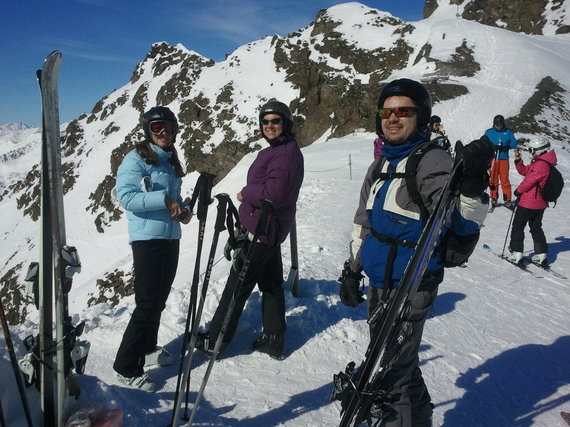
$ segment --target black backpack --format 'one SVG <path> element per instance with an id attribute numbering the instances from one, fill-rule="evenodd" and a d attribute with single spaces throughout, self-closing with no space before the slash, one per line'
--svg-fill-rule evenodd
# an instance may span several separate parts
<path id="1" fill-rule="evenodd" d="M 564 186 L 564 180 L 559 170 L 553 165 L 549 163 L 542 159 L 537 160 L 543 161 L 550 166 L 550 172 L 546 182 L 545 186 L 541 191 L 542 196 L 546 202 L 552 202 L 556 204 L 557 200 L 561 193 Z"/>

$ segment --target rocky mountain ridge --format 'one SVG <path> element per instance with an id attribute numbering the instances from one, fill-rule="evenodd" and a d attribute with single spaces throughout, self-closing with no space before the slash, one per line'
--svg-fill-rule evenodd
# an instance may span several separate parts
<path id="1" fill-rule="evenodd" d="M 390 78 L 405 76 L 423 80 L 432 95 L 436 108 L 449 101 L 470 102 L 477 80 L 487 72 L 481 62 L 490 47 L 471 37 L 482 25 L 455 17 L 456 2 L 445 6 L 441 0 L 426 20 L 408 23 L 389 14 L 357 3 L 348 3 L 320 11 L 309 25 L 284 37 L 272 36 L 249 43 L 237 49 L 222 62 L 216 63 L 179 44 L 174 46 L 164 42 L 155 43 L 147 55 L 135 69 L 128 83 L 100 100 L 90 113 L 62 125 L 64 187 L 67 200 L 73 199 L 73 210 L 85 218 L 85 231 L 103 241 L 124 213 L 112 196 L 117 167 L 124 156 L 142 136 L 139 121 L 145 110 L 154 105 L 167 105 L 178 114 L 180 127 L 177 144 L 189 175 L 185 181 L 188 190 L 197 172 L 205 171 L 216 174 L 219 182 L 243 156 L 261 148 L 266 143 L 261 139 L 256 112 L 259 106 L 273 96 L 289 104 L 295 117 L 295 133 L 302 146 L 359 131 L 374 132 L 376 101 L 381 84 Z M 41 136 L 36 130 L 22 152 L 0 152 L 7 164 L 28 161 L 7 179 L 0 173 L 0 205 L 25 226 L 5 230 L 2 238 L 6 247 L 0 259 L 0 279 L 4 285 L 1 293 L 10 301 L 9 310 L 14 321 L 25 318 L 22 301 L 30 301 L 20 294 L 22 273 L 36 256 L 38 238 L 32 231 L 39 217 L 39 155 L 31 160 Z M 534 86 L 520 87 L 520 101 L 507 118 L 510 129 L 525 134 L 542 134 L 562 141 L 567 136 L 570 119 L 568 93 L 570 82 L 556 67 L 553 74 L 537 68 Z M 99 291 L 93 295 L 92 302 L 117 301 L 116 293 L 129 294 L 130 270 L 109 268 L 105 274 L 95 273 Z M 489 40 L 507 45 L 511 33 L 491 27 L 483 32 Z M 473 2 L 461 2 L 464 13 Z"/>
<path id="2" fill-rule="evenodd" d="M 570 34 L 570 25 L 568 1 L 564 0 L 449 0 L 450 6 L 456 6 L 457 14 L 465 19 L 475 21 L 487 25 L 528 34 L 539 35 Z M 424 9 L 424 18 L 428 18 L 439 6 L 440 0 L 427 0 Z"/>

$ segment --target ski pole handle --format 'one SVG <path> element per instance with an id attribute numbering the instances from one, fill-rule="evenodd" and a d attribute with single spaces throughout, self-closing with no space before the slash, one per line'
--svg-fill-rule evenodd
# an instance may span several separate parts
<path id="1" fill-rule="evenodd" d="M 258 222 L 255 234 L 258 237 L 265 234 L 266 227 L 269 214 L 273 208 L 273 204 L 271 200 L 267 199 L 260 199 L 261 209 L 261 213 Z"/>
<path id="2" fill-rule="evenodd" d="M 214 228 L 216 232 L 223 232 L 226 228 L 225 222 L 226 218 L 226 214 L 229 197 L 228 193 L 222 193 L 215 196 L 216 199 L 218 199 L 217 214 L 216 220 Z"/>
<path id="3" fill-rule="evenodd" d="M 216 176 L 210 173 L 202 172 L 200 177 L 203 177 L 203 182 L 201 187 L 199 190 L 197 213 L 198 220 L 205 219 L 208 207 L 212 202 L 211 193 L 214 179 Z"/>

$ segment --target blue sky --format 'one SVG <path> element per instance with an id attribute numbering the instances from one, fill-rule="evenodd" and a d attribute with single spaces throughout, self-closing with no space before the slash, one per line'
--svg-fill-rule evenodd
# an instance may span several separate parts
<path id="1" fill-rule="evenodd" d="M 0 95 L 0 124 L 12 121 L 20 121 L 34 127 L 41 126 L 41 116 L 35 70 L 40 68 L 45 57 L 53 50 L 62 50 L 63 60 L 60 76 L 60 121 L 64 122 L 77 118 L 82 112 L 90 112 L 98 100 L 127 83 L 137 64 L 143 60 L 154 42 L 165 41 L 173 44 L 182 43 L 185 47 L 217 61 L 223 60 L 225 54 L 244 44 L 272 34 L 285 35 L 307 25 L 314 20 L 319 10 L 344 2 L 340 0 L 282 0 L 275 2 L 251 0 L 15 0 L 0 2 Z M 422 19 L 424 0 L 361 0 L 363 4 L 389 12 L 403 20 L 414 21 Z"/>

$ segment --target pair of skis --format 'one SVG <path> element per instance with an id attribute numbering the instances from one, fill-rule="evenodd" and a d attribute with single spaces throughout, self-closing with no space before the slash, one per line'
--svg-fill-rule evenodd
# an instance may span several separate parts
<path id="1" fill-rule="evenodd" d="M 190 415 L 188 417 L 188 399 L 191 363 L 198 334 L 198 330 L 215 256 L 219 235 L 223 230 L 228 229 L 229 233 L 233 233 L 235 225 L 239 226 L 239 220 L 237 210 L 226 193 L 215 196 L 218 200 L 218 209 L 213 238 L 204 280 L 201 291 L 201 297 L 190 335 L 190 342 L 183 348 L 184 355 L 181 361 L 180 369 L 171 423 L 171 427 L 177 427 L 181 418 L 191 426 L 203 397 L 205 388 L 221 347 L 224 336 L 236 303 L 236 298 L 247 274 L 253 251 L 253 246 L 259 237 L 265 233 L 267 219 L 273 203 L 268 200 L 261 200 L 261 213 L 252 242 L 249 247 L 238 277 L 236 286 L 216 340 L 214 348 L 209 357 L 209 362 Z M 187 390 L 186 406 L 184 417 L 180 416 L 182 403 L 180 395 L 183 388 Z"/>
<path id="2" fill-rule="evenodd" d="M 357 370 L 354 362 L 349 363 L 345 371 L 335 375 L 333 379 L 334 386 L 330 400 L 341 400 L 341 427 L 357 426 L 366 421 L 372 422 L 373 418 L 377 420 L 375 425 L 381 424 L 383 420 L 391 416 L 388 404 L 390 391 L 384 382 L 389 366 L 397 352 L 399 335 L 404 324 L 403 317 L 411 298 L 415 294 L 444 227 L 453 211 L 458 193 L 458 182 L 461 177 L 463 167 L 461 159 L 455 164 L 447 184 L 425 226 L 413 256 L 409 261 L 399 285 L 394 295 L 377 315 L 372 315 L 368 322 L 378 324 L 366 352 L 364 361 Z M 374 417 L 370 416 L 373 409 Z"/>
<path id="3" fill-rule="evenodd" d="M 77 337 L 82 334 L 84 323 L 73 327 L 68 311 L 68 294 L 71 289 L 73 275 L 82 269 L 76 248 L 66 245 L 65 218 L 64 214 L 60 132 L 59 128 L 58 79 L 62 57 L 60 51 L 54 51 L 44 61 L 43 68 L 36 73 L 40 88 L 42 107 L 41 184 L 41 226 L 40 247 L 41 259 L 39 263 L 32 263 L 28 272 L 27 280 L 37 283 L 37 301 L 40 314 L 39 338 L 36 342 L 31 336 L 25 341 L 32 342 L 37 358 L 32 357 L 30 377 L 39 384 L 44 425 L 64 426 L 65 404 L 68 394 L 78 395 L 79 391 L 72 378 L 72 369 L 83 374 L 90 343 L 77 341 Z M 55 316 L 55 342 L 53 335 L 53 324 Z"/>
<path id="4" fill-rule="evenodd" d="M 493 251 L 489 245 L 483 244 L 482 248 L 490 252 L 494 255 L 504 260 L 537 278 L 544 278 L 536 272 L 530 269 L 529 266 L 533 265 L 561 280 L 567 280 L 568 278 L 562 273 L 554 269 L 548 264 L 545 265 L 541 263 L 534 261 L 531 257 L 525 256 L 517 263 L 510 261 L 506 255 L 497 253 Z"/>

